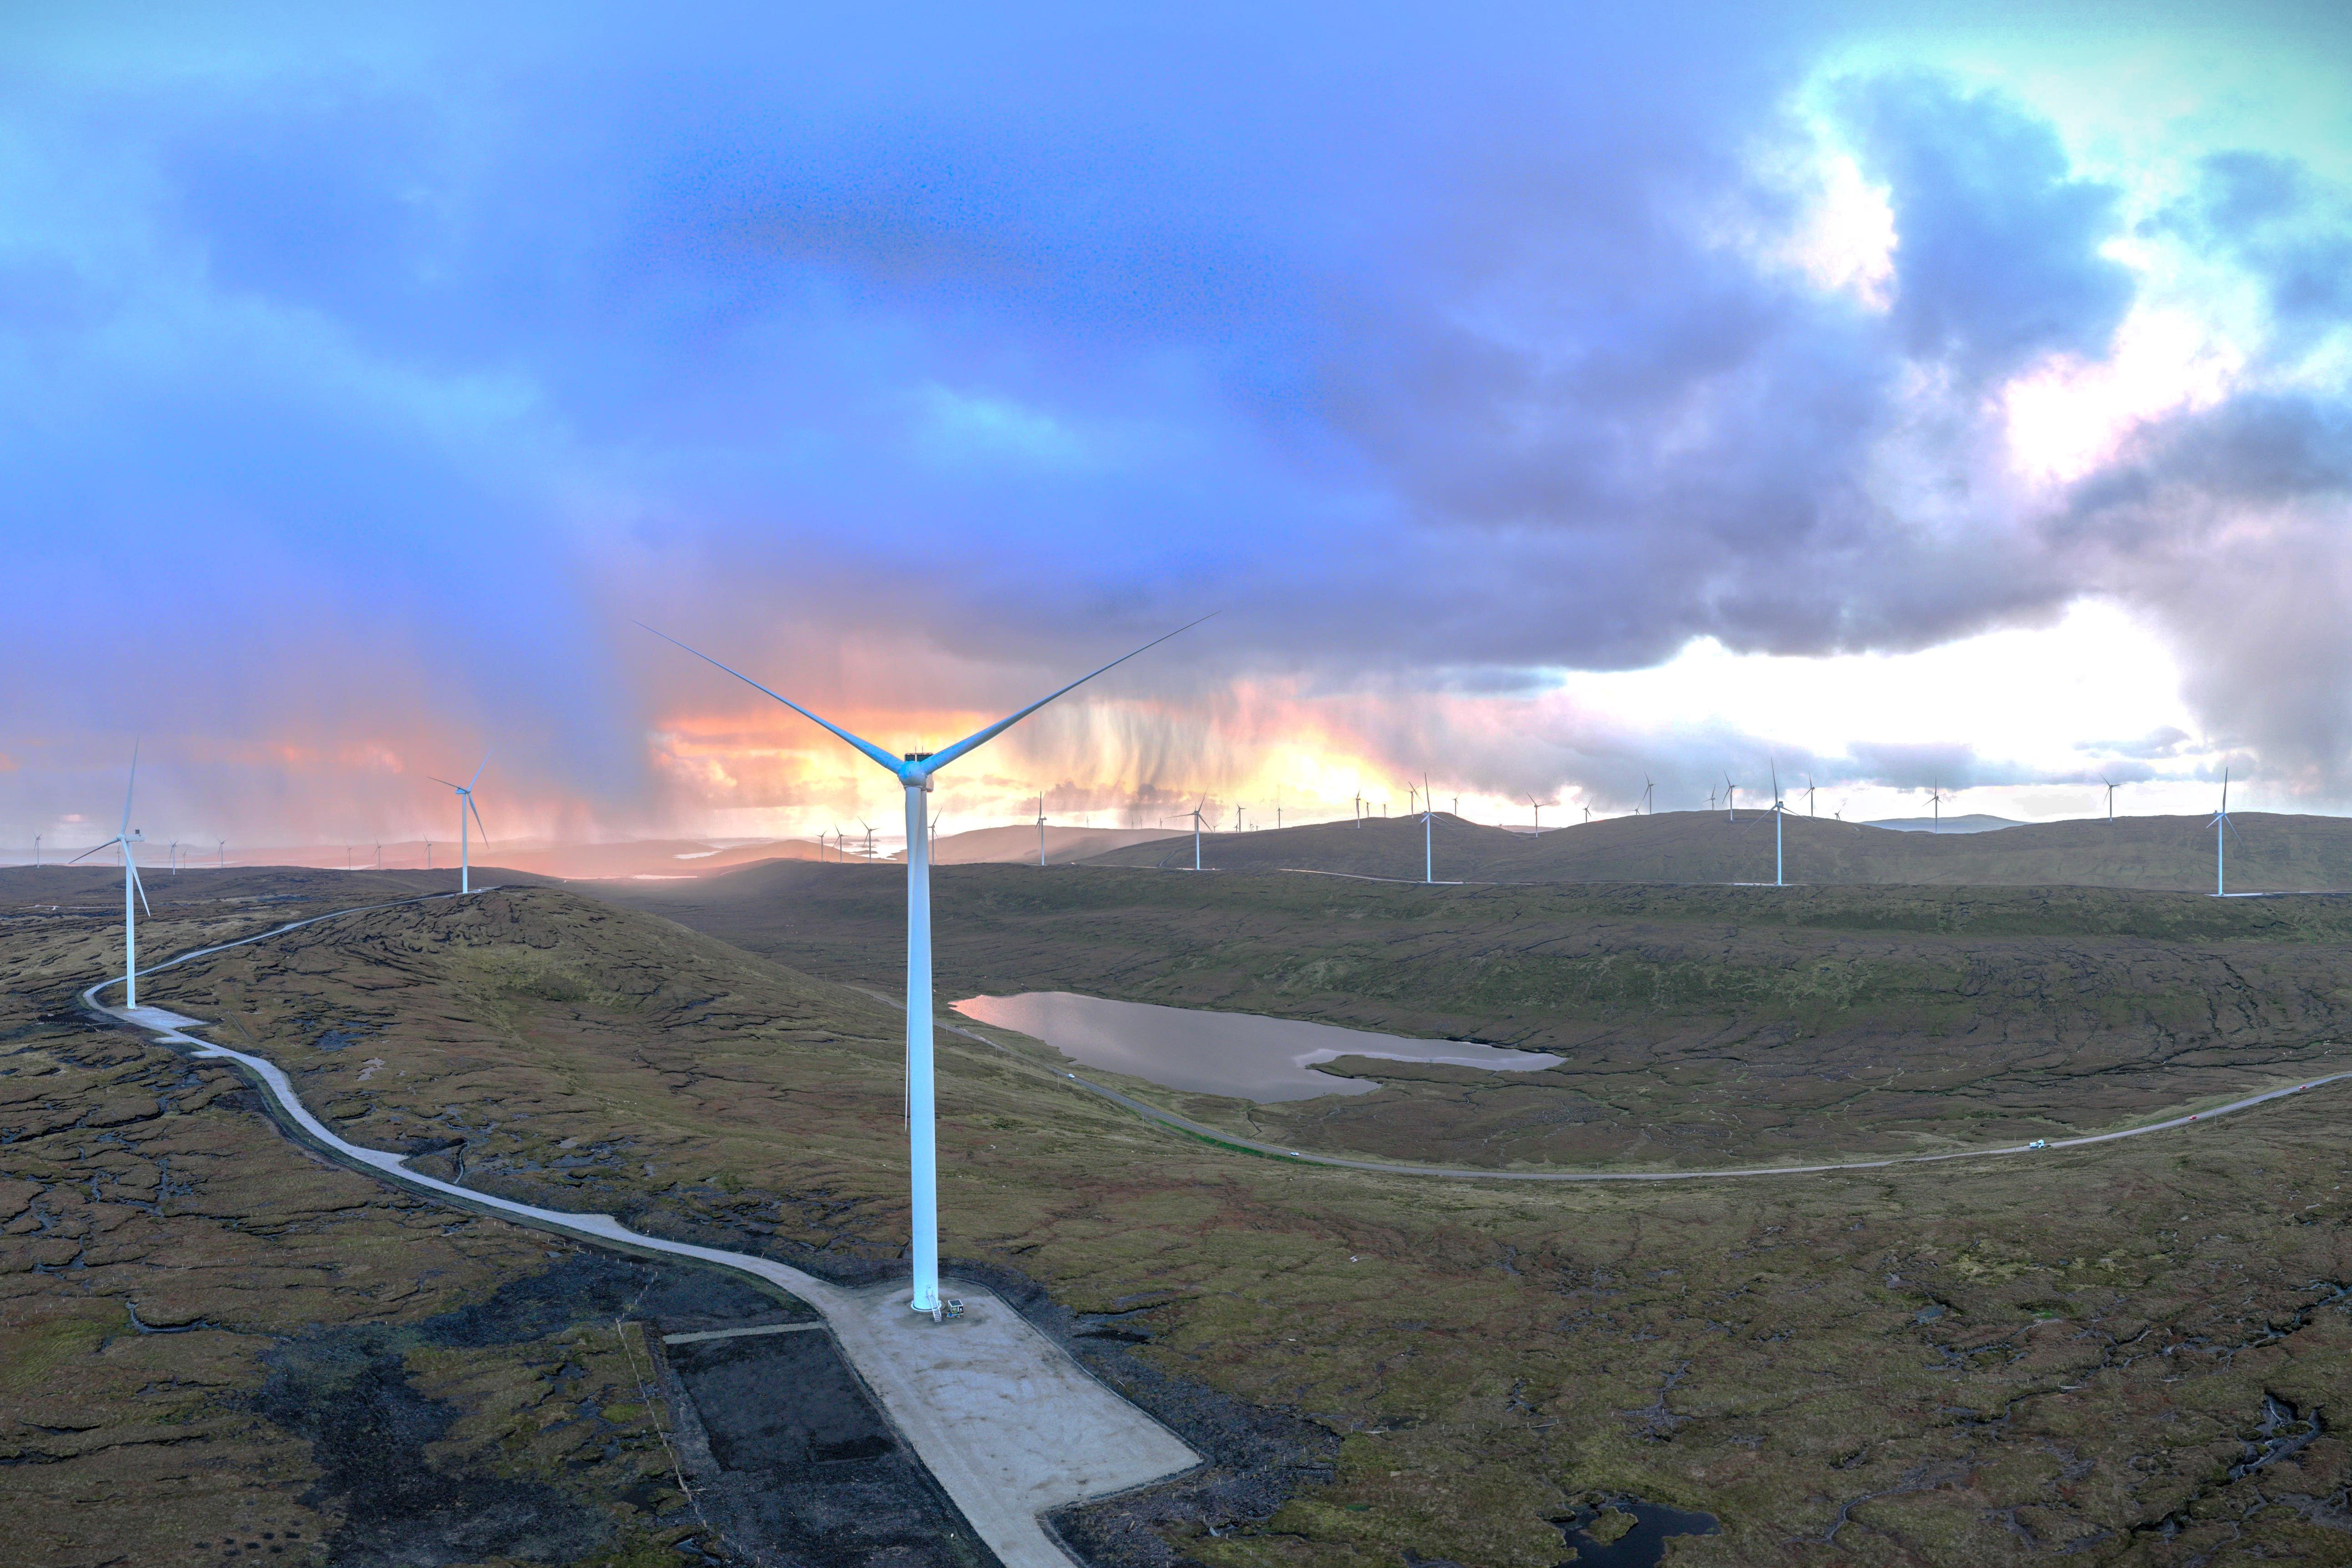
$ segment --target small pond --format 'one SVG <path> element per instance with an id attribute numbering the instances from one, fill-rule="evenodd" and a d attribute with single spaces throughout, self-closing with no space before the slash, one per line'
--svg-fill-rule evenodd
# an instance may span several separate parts
<path id="1" fill-rule="evenodd" d="M 1414 1039 L 1245 1014 L 1187 1009 L 1051 992 L 969 998 L 954 1005 L 965 1016 L 1043 1040 L 1074 1060 L 1182 1089 L 1270 1102 L 1372 1091 L 1377 1083 L 1318 1072 L 1314 1065 L 1347 1056 L 1473 1067 L 1500 1071 L 1535 1071 L 1560 1064 L 1559 1057 L 1467 1042 Z"/>
<path id="2" fill-rule="evenodd" d="M 1631 1498 L 1616 1498 L 1602 1505 L 1614 1518 L 1609 1520 L 1601 1509 L 1580 1509 L 1569 1519 L 1557 1521 L 1576 1554 L 1567 1568 L 1654 1568 L 1662 1562 L 1669 1536 L 1717 1534 L 1718 1521 L 1706 1512 L 1683 1510 Z"/>

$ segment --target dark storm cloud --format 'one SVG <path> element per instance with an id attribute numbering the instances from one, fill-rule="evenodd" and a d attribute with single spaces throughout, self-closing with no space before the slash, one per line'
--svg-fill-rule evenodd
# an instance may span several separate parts
<path id="1" fill-rule="evenodd" d="M 1820 152 L 1792 105 L 1843 31 L 1828 13 L 1524 7 L 1436 13 L 697 10 L 157 18 L 132 33 L 101 12 L 15 17 L 0 43 L 10 232 L 0 246 L 0 492 L 18 570 L 45 584 L 119 585 L 137 607 L 97 642 L 87 596 L 47 594 L 4 635 L 28 681 L 20 730 L 93 763 L 131 732 L 457 751 L 519 735 L 518 785 L 628 816 L 663 797 L 643 758 L 650 716 L 734 698 L 625 624 L 642 616 L 847 704 L 1008 707 L 1205 607 L 1228 614 L 1122 689 L 1211 712 L 1237 677 L 1387 700 L 1360 728 L 1401 769 L 1443 742 L 1501 791 L 1640 793 L 1638 745 L 1602 736 L 1517 752 L 1412 710 L 1539 689 L 1549 668 L 1639 666 L 1700 635 L 1772 653 L 1922 647 L 2101 589 L 2174 605 L 2239 499 L 2328 496 L 2342 457 L 2340 403 L 2239 401 L 2158 433 L 2053 519 L 2009 493 L 1987 400 L 2000 379 L 2054 352 L 2097 358 L 2132 299 L 2115 190 L 2074 170 L 2054 132 L 2014 101 L 1916 71 L 1853 76 L 1825 94 L 1830 131 L 1888 191 L 1899 235 L 1884 311 L 1768 255 L 1806 199 L 1758 171 Z M 2300 167 L 2221 157 L 2174 227 L 2262 272 L 2282 321 L 2332 320 L 2336 197 Z M 1198 741 L 1142 714 L 1108 737 L 1149 800 L 1202 762 Z M 2255 725 L 2305 723 L 2317 682 L 2293 680 Z M 2310 522 L 2302 570 L 2331 581 L 2336 548 Z M 2189 638 L 2207 672 L 2236 668 L 2236 642 Z"/>

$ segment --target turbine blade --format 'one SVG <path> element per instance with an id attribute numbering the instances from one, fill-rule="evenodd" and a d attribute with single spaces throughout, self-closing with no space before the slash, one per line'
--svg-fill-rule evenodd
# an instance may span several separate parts
<path id="1" fill-rule="evenodd" d="M 451 782 L 434 775 L 425 775 L 432 782 L 439 783 L 462 794 L 466 793 L 466 786 L 459 786 Z"/>
<path id="2" fill-rule="evenodd" d="M 833 733 L 895 774 L 899 772 L 903 762 L 875 744 L 835 725 L 735 669 L 644 623 L 636 622 L 641 627 L 730 674 L 768 695 Z"/>
<path id="3" fill-rule="evenodd" d="M 152 920 L 152 912 L 143 889 L 143 879 L 140 878 L 134 860 L 129 862 L 130 877 L 132 886 L 137 892 L 142 908 Z"/>
<path id="4" fill-rule="evenodd" d="M 119 836 L 116 839 L 111 839 L 89 848 L 65 864 L 79 864 L 82 860 L 124 840 Z"/>
<path id="5" fill-rule="evenodd" d="M 1219 612 L 1213 612 L 1155 639 L 1067 685 L 1024 709 L 947 747 L 920 763 L 920 775 L 927 777 L 950 763 L 973 750 L 1042 707 L 1110 669 L 1211 618 Z"/>
<path id="6" fill-rule="evenodd" d="M 471 792 L 469 790 L 463 795 L 467 807 L 472 813 L 476 826 L 479 830 L 483 843 L 487 845 L 488 841 L 486 826 L 480 817 Z"/>
<path id="7" fill-rule="evenodd" d="M 129 819 L 131 812 L 139 748 L 139 743 L 135 739 L 133 757 L 126 787 L 125 802 L 120 832 L 124 835 L 128 834 Z"/>
<path id="8" fill-rule="evenodd" d="M 469 793 L 474 784 L 478 783 L 482 772 L 486 769 L 488 762 L 494 753 L 487 751 L 485 756 L 467 787 Z"/>

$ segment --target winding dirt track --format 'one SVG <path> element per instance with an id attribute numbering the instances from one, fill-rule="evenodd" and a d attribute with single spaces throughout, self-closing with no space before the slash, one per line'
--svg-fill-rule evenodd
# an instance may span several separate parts
<path id="1" fill-rule="evenodd" d="M 836 1342 L 898 1430 L 1005 1568 L 1069 1568 L 1070 1560 L 1045 1528 L 1040 1515 L 1067 1504 L 1129 1490 L 1192 1468 L 1202 1460 L 1184 1442 L 1097 1380 L 1013 1309 L 984 1289 L 963 1284 L 964 1315 L 942 1323 L 908 1310 L 906 1287 L 848 1290 L 773 1260 L 637 1233 L 610 1215 L 545 1209 L 468 1189 L 406 1169 L 404 1155 L 348 1143 L 306 1108 L 286 1072 L 266 1058 L 219 1046 L 185 1032 L 206 1025 L 156 1007 L 114 1008 L 97 1000 L 112 978 L 84 989 L 81 1003 L 94 1013 L 145 1030 L 194 1058 L 232 1061 L 266 1093 L 278 1126 L 296 1141 L 364 1175 L 448 1203 L 641 1255 L 666 1255 L 740 1270 L 780 1287 L 819 1310 Z M 143 975 L 341 916 L 469 895 L 443 894 L 355 908 L 289 922 L 244 939 L 191 951 L 141 971 Z"/>

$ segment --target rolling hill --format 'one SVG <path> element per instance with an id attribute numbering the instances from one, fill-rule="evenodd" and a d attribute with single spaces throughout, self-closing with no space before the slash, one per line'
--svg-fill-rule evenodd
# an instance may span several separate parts
<path id="1" fill-rule="evenodd" d="M 2024 825 L 1992 832 L 1931 834 L 1790 816 L 1783 825 L 1786 880 L 1808 885 L 2079 886 L 2210 892 L 2214 887 L 2213 839 L 2202 817 L 2140 816 Z M 1613 881 L 1683 883 L 1770 883 L 1774 877 L 1774 825 L 1769 813 L 1742 813 L 1736 824 L 1715 813 L 1684 812 L 1615 818 L 1531 835 L 1438 814 L 1434 823 L 1435 874 L 1439 879 L 1480 882 Z M 1204 868 L 1249 871 L 1301 870 L 1419 880 L 1423 870 L 1423 829 L 1417 819 L 1377 819 L 1202 837 Z M 2242 812 L 2228 854 L 2231 892 L 2352 890 L 2352 818 Z M 1190 868 L 1193 847 L 1190 837 L 1110 851 L 1087 863 L 1098 866 Z"/>

